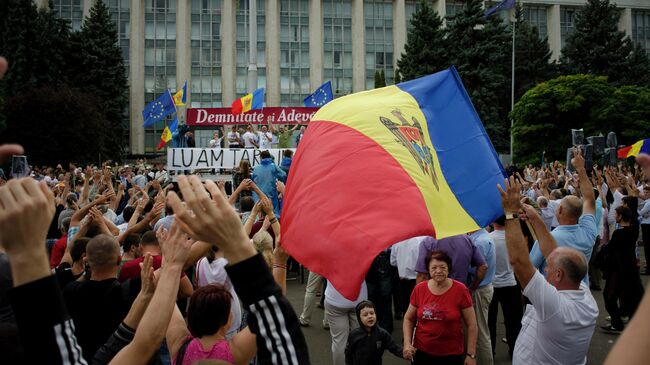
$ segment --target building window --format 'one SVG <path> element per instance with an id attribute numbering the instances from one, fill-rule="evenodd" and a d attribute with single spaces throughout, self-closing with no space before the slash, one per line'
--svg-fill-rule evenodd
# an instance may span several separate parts
<path id="1" fill-rule="evenodd" d="M 249 7 L 248 0 L 241 0 L 237 1 L 236 20 L 236 93 L 238 98 L 254 91 L 249 89 L 247 84 L 249 59 Z M 265 0 L 257 0 L 257 60 L 258 88 L 265 86 Z M 227 103 L 233 102 L 231 101 L 224 101 Z"/>
<path id="2" fill-rule="evenodd" d="M 116 26 L 118 34 L 118 42 L 122 52 L 122 57 L 128 73 L 129 57 L 130 22 L 130 0 L 109 0 L 107 3 L 110 15 L 113 22 Z"/>
<path id="3" fill-rule="evenodd" d="M 547 26 L 547 12 L 546 7 L 540 6 L 529 6 L 525 5 L 523 8 L 523 17 L 532 27 L 536 27 L 538 31 L 540 39 L 546 39 L 548 35 Z"/>
<path id="4" fill-rule="evenodd" d="M 387 84 L 391 84 L 394 78 L 393 63 L 393 30 L 392 15 L 393 5 L 391 0 L 366 0 L 364 5 L 365 27 L 366 61 L 366 89 L 374 89 L 374 76 L 377 71 L 384 71 Z"/>
<path id="5" fill-rule="evenodd" d="M 220 28 L 221 24 L 221 0 L 192 0 L 191 27 L 191 92 L 191 107 L 222 107 L 221 46 Z"/>
<path id="6" fill-rule="evenodd" d="M 280 65 L 281 80 L 280 87 L 280 101 L 282 106 L 301 106 L 304 98 L 310 93 L 309 64 L 309 0 L 282 0 L 280 3 L 281 8 L 280 13 L 280 22 L 281 26 L 280 31 L 280 52 L 281 56 Z"/>
<path id="7" fill-rule="evenodd" d="M 118 43 L 122 53 L 123 63 L 125 67 L 125 72 L 128 79 L 129 72 L 129 50 L 130 28 L 130 0 L 110 0 L 106 2 L 111 19 L 115 25 L 118 33 Z M 126 135 L 124 136 L 126 141 L 129 139 L 130 123 L 130 109 L 127 104 L 125 107 L 123 125 Z"/>
<path id="8" fill-rule="evenodd" d="M 145 104 L 150 103 L 168 89 L 176 89 L 183 86 L 176 84 L 176 0 L 146 0 L 145 5 L 145 44 L 144 57 L 145 75 L 144 80 Z M 155 152 L 155 147 L 158 143 L 163 129 L 173 117 L 168 117 L 168 121 L 145 128 L 145 152 Z"/>
<path id="9" fill-rule="evenodd" d="M 411 30 L 412 28 L 411 21 L 413 17 L 413 16 L 420 8 L 420 1 L 414 1 L 410 0 L 412 1 L 406 1 L 405 4 L 405 18 L 406 22 L 407 32 Z"/>
<path id="10" fill-rule="evenodd" d="M 348 94 L 352 92 L 352 36 L 351 25 L 352 19 L 351 0 L 323 0 L 324 48 L 324 81 L 331 80 L 334 96 L 340 96 Z"/>
<path id="11" fill-rule="evenodd" d="M 578 9 L 571 7 L 561 7 L 560 14 L 561 41 L 561 47 L 563 48 L 567 39 L 575 30 L 575 16 Z"/>
<path id="12" fill-rule="evenodd" d="M 632 10 L 632 40 L 641 44 L 645 49 L 648 54 L 650 54 L 650 10 Z"/>
<path id="13" fill-rule="evenodd" d="M 52 3 L 53 9 L 58 15 L 62 19 L 70 21 L 71 27 L 73 31 L 80 31 L 83 18 L 83 6 L 81 0 L 54 0 Z"/>

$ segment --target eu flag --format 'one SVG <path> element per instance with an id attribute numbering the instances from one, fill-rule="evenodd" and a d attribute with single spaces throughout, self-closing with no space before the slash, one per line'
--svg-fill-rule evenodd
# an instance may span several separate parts
<path id="1" fill-rule="evenodd" d="M 306 107 L 321 107 L 329 102 L 333 100 L 333 95 L 331 85 L 331 80 L 322 85 L 313 93 L 305 98 L 303 102 Z"/>
<path id="2" fill-rule="evenodd" d="M 163 120 L 167 116 L 175 112 L 176 110 L 173 99 L 169 91 L 167 91 L 154 101 L 146 106 L 143 111 L 144 127 L 148 127 L 159 121 Z"/>

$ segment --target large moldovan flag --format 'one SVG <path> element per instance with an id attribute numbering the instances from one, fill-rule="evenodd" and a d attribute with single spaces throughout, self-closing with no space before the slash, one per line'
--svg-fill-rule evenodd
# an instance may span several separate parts
<path id="1" fill-rule="evenodd" d="M 416 236 L 431 235 L 441 238 L 473 231 L 485 226 L 503 214 L 496 184 L 503 183 L 505 172 L 454 67 L 445 71 L 400 84 L 359 93 L 336 99 L 323 107 L 314 115 L 293 160 L 287 184 L 282 213 L 282 243 L 289 253 L 308 268 L 328 278 L 339 292 L 351 299 L 356 297 L 369 266 L 377 254 L 394 243 Z"/>

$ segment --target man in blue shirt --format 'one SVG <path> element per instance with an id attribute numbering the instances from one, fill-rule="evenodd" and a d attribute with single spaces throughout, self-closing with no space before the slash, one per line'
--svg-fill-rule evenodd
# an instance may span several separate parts
<path id="1" fill-rule="evenodd" d="M 485 229 L 480 229 L 470 234 L 469 236 L 482 255 L 487 265 L 487 271 L 484 277 L 480 282 L 477 289 L 472 291 L 472 299 L 473 305 L 476 315 L 478 329 L 477 348 L 477 364 L 493 364 L 493 359 L 488 322 L 488 316 L 490 303 L 492 299 L 494 291 L 492 283 L 496 270 L 496 264 L 495 245 L 491 237 Z M 473 276 L 476 270 L 472 267 L 469 272 Z"/>
<path id="2" fill-rule="evenodd" d="M 597 234 L 596 211 L 594 190 L 585 170 L 585 161 L 580 151 L 576 151 L 571 162 L 579 176 L 579 184 L 582 195 L 582 199 L 572 195 L 563 198 L 556 212 L 556 216 L 560 225 L 551 232 L 559 247 L 563 246 L 573 248 L 584 254 L 588 261 L 591 256 L 593 247 Z M 546 263 L 543 255 L 539 247 L 539 243 L 536 241 L 530 253 L 530 259 L 535 267 L 543 273 Z M 585 275 L 582 282 L 589 283 L 588 275 Z"/>

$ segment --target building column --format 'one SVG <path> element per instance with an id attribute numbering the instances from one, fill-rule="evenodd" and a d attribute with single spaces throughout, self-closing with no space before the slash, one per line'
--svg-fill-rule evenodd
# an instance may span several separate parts
<path id="1" fill-rule="evenodd" d="M 446 27 L 446 0 L 435 0 L 433 6 L 433 8 L 443 20 L 443 27 Z"/>
<path id="2" fill-rule="evenodd" d="M 84 0 L 83 3 L 83 17 L 84 19 L 88 17 L 90 14 L 90 12 L 91 8 L 95 5 L 96 1 L 97 0 Z"/>
<path id="3" fill-rule="evenodd" d="M 182 88 L 185 82 L 191 85 L 191 1 L 177 1 L 176 26 L 177 31 L 176 40 L 176 91 Z M 187 107 L 185 107 L 180 110 L 179 120 L 181 123 L 185 122 L 185 111 Z M 191 87 L 188 87 L 186 97 L 186 105 L 190 105 Z"/>
<path id="4" fill-rule="evenodd" d="M 393 64 L 394 70 L 397 70 L 397 61 L 404 50 L 407 38 L 407 28 L 405 16 L 405 0 L 394 0 L 393 3 Z"/>
<path id="5" fill-rule="evenodd" d="M 365 28 L 364 5 L 364 0 L 352 0 L 352 66 L 353 75 L 352 80 L 352 91 L 357 92 L 365 90 L 366 81 L 366 77 L 365 73 L 366 69 L 365 54 Z"/>
<path id="6" fill-rule="evenodd" d="M 309 36 L 310 78 L 310 90 L 314 90 L 323 84 L 323 75 L 324 71 L 323 66 L 324 51 L 323 44 L 324 40 L 323 35 L 323 25 L 322 2 L 321 0 L 309 0 Z"/>
<path id="7" fill-rule="evenodd" d="M 223 1 L 222 4 L 221 30 L 222 40 L 221 54 L 222 58 L 222 104 L 228 106 L 235 100 L 236 94 L 236 11 L 234 1 Z"/>
<path id="8" fill-rule="evenodd" d="M 266 40 L 265 51 L 266 55 L 265 59 L 266 67 L 266 81 L 267 105 L 272 106 L 280 106 L 280 95 L 281 91 L 280 86 L 280 5 L 278 0 L 266 0 L 266 20 L 265 24 Z"/>
<path id="9" fill-rule="evenodd" d="M 144 154 L 144 132 L 142 112 L 144 108 L 144 30 L 145 24 L 144 7 L 145 5 L 144 0 L 131 0 L 130 17 L 130 35 L 129 44 L 130 50 L 129 54 L 130 108 L 130 150 L 131 154 Z"/>
<path id="10" fill-rule="evenodd" d="M 623 8 L 620 15 L 619 22 L 619 30 L 624 32 L 626 36 L 632 37 L 632 9 L 630 8 Z"/>
<path id="11" fill-rule="evenodd" d="M 548 37 L 549 47 L 552 53 L 551 60 L 555 61 L 559 60 L 561 52 L 561 37 L 560 14 L 560 5 L 556 4 L 557 5 L 552 5 L 548 8 L 547 17 L 547 21 Z"/>

